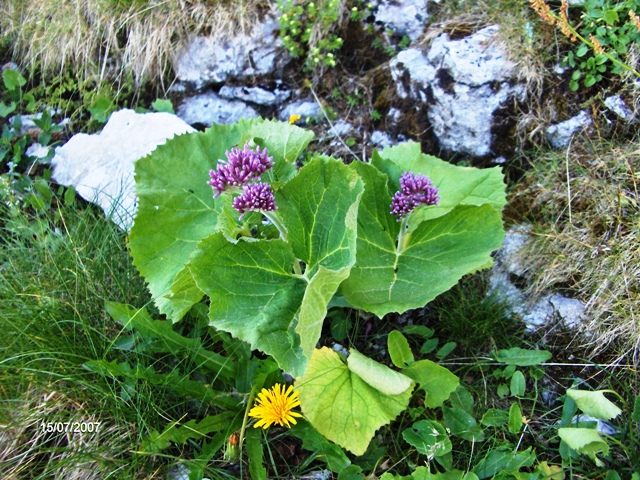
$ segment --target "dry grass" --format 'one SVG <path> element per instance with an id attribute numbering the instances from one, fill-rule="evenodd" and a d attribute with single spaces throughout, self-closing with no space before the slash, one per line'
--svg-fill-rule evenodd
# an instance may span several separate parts
<path id="1" fill-rule="evenodd" d="M 81 79 L 96 78 L 118 78 L 123 72 L 132 74 L 137 84 L 150 80 L 159 81 L 167 70 L 172 57 L 194 34 L 205 33 L 220 37 L 228 37 L 248 28 L 275 2 L 268 0 L 227 1 L 223 0 L 140 0 L 125 8 L 121 6 L 124 2 L 112 0 L 6 0 L 0 3 L 0 26 L 4 37 L 13 43 L 14 61 L 25 67 L 39 69 L 45 74 L 56 75 L 68 68 L 75 70 Z"/>
<path id="2" fill-rule="evenodd" d="M 135 442 L 133 434 L 126 426 L 102 423 L 96 433 L 46 433 L 42 428 L 42 423 L 53 422 L 98 422 L 102 420 L 87 412 L 80 404 L 59 392 L 39 390 L 30 390 L 20 399 L 14 399 L 0 424 L 0 478 L 11 480 L 21 478 L 52 478 L 68 480 L 89 480 L 107 478 L 125 462 L 122 458 Z"/>
<path id="3" fill-rule="evenodd" d="M 512 199 L 512 208 L 519 210 L 523 218 L 534 225 L 535 240 L 522 256 L 528 267 L 530 287 L 536 294 L 554 287 L 567 288 L 586 303 L 591 321 L 582 328 L 587 335 L 582 340 L 593 355 L 612 345 L 619 357 L 632 357 L 636 363 L 640 360 L 640 200 L 638 193 L 640 181 L 640 145 L 638 141 L 614 145 L 598 138 L 575 143 L 568 151 L 549 152 L 536 157 L 533 167 Z"/>

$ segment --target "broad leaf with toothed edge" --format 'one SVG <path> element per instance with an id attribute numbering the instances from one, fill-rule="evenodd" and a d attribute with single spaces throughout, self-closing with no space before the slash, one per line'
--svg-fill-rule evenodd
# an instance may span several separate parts
<path id="1" fill-rule="evenodd" d="M 491 204 L 477 205 L 458 205 L 442 216 L 422 222 L 407 235 L 404 247 L 396 245 L 401 224 L 390 213 L 391 194 L 388 177 L 376 170 L 374 166 L 355 161 L 351 166 L 363 179 L 365 186 L 358 215 L 358 233 L 356 262 L 349 277 L 340 287 L 340 292 L 352 305 L 372 312 L 381 317 L 390 312 L 403 312 L 409 309 L 421 307 L 441 293 L 449 289 L 464 275 L 486 267 L 491 263 L 490 253 L 500 247 L 504 235 L 500 213 Z"/>
<path id="2" fill-rule="evenodd" d="M 357 455 L 363 455 L 377 429 L 391 421 L 406 408 L 411 397 L 411 387 L 399 395 L 386 395 L 370 385 L 357 375 L 342 361 L 337 353 L 326 347 L 314 351 L 311 361 L 304 377 L 296 379 L 295 387 L 300 393 L 302 412 L 316 430 L 330 440 Z"/>

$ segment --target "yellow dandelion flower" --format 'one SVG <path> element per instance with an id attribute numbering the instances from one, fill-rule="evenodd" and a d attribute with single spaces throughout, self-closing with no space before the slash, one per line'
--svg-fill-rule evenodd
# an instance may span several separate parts
<path id="1" fill-rule="evenodd" d="M 299 120 L 301 119 L 301 115 L 297 114 L 291 114 L 289 120 L 289 124 L 293 124 Z"/>
<path id="2" fill-rule="evenodd" d="M 290 423 L 295 424 L 297 423 L 294 417 L 303 417 L 300 413 L 291 411 L 293 408 L 301 404 L 298 398 L 299 392 L 293 390 L 293 386 L 289 386 L 285 393 L 285 386 L 280 384 L 275 384 L 273 388 L 269 390 L 263 388 L 259 394 L 257 399 L 254 405 L 249 412 L 249 416 L 259 419 L 254 428 L 263 427 L 265 430 L 273 424 L 277 424 L 283 426 L 291 427 Z"/>

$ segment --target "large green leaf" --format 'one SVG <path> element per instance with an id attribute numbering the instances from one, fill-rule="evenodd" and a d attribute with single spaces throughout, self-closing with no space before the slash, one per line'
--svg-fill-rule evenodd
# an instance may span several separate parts
<path id="1" fill-rule="evenodd" d="M 498 473 L 502 471 L 507 472 L 512 472 L 517 471 L 523 467 L 528 467 L 532 465 L 536 459 L 535 454 L 531 450 L 531 446 L 525 450 L 520 452 L 503 449 L 497 449 L 493 450 L 475 466 L 473 470 L 477 475 L 479 479 L 491 478 Z"/>
<path id="2" fill-rule="evenodd" d="M 497 361 L 508 365 L 521 366 L 534 366 L 545 362 L 552 357 L 551 353 L 545 350 L 529 350 L 516 347 L 508 349 L 498 350 L 493 354 L 493 358 Z"/>
<path id="3" fill-rule="evenodd" d="M 445 472 L 441 472 L 431 473 L 429 467 L 418 467 L 413 473 L 411 477 L 414 480 L 463 480 L 464 472 L 454 469 Z"/>
<path id="4" fill-rule="evenodd" d="M 295 256 L 306 264 L 305 276 L 310 279 L 300 310 L 296 332 L 301 336 L 304 355 L 309 360 L 319 338 L 328 304 L 342 282 L 346 279 L 355 260 L 357 217 L 358 206 L 363 186 L 357 175 L 338 160 L 327 158 L 318 158 L 308 164 L 275 195 L 282 222 L 287 230 L 287 239 L 292 246 Z"/>
<path id="5" fill-rule="evenodd" d="M 419 388 L 425 392 L 424 406 L 428 408 L 436 408 L 442 406 L 443 404 L 456 389 L 459 385 L 459 378 L 447 369 L 429 360 L 421 360 L 414 363 L 409 367 L 402 370 L 403 374 L 414 380 L 419 384 Z"/>
<path id="6" fill-rule="evenodd" d="M 276 193 L 276 201 L 282 221 L 287 231 L 287 241 L 292 245 L 295 256 L 306 264 L 306 274 L 309 278 L 320 265 L 332 270 L 339 270 L 345 267 L 351 267 L 355 262 L 358 204 L 364 187 L 356 173 L 336 159 L 324 158 L 316 158 L 300 170 L 298 174 Z"/>
<path id="7" fill-rule="evenodd" d="M 411 396 L 411 387 L 400 395 L 386 395 L 372 387 L 353 372 L 342 362 L 338 354 L 326 347 L 314 351 L 314 352 L 304 377 L 296 379 L 296 388 L 300 393 L 301 408 L 305 417 L 322 435 L 357 455 L 363 455 L 377 429 L 391 421 L 407 406 Z"/>
<path id="8" fill-rule="evenodd" d="M 129 244 L 135 265 L 147 282 L 158 309 L 174 321 L 178 321 L 199 298 L 189 277 L 183 269 L 199 241 L 218 229 L 218 215 L 222 205 L 221 197 L 213 200 L 213 190 L 207 183 L 209 170 L 215 168 L 219 159 L 225 159 L 225 152 L 240 142 L 242 131 L 248 129 L 249 123 L 237 125 L 214 125 L 205 132 L 177 136 L 157 148 L 149 155 L 137 161 L 135 165 L 136 193 L 139 199 L 138 210 L 129 239 Z M 171 289 L 177 284 L 175 296 Z"/>
<path id="9" fill-rule="evenodd" d="M 272 120 L 269 120 L 252 125 L 248 132 L 261 146 L 266 147 L 276 163 L 282 160 L 288 163 L 293 163 L 304 150 L 307 146 L 314 136 L 314 132 L 292 125 Z"/>
<path id="10" fill-rule="evenodd" d="M 358 204 L 363 187 L 362 183 L 354 172 L 335 159 L 317 159 L 305 167 L 276 194 L 277 214 L 287 230 L 287 243 L 281 240 L 258 241 L 251 239 L 231 241 L 221 232 L 206 239 L 199 246 L 190 263 L 190 268 L 198 286 L 211 298 L 210 319 L 217 328 L 227 331 L 274 357 L 285 371 L 298 376 L 302 375 L 319 338 L 329 302 L 355 262 L 357 215 Z M 303 276 L 293 274 L 295 258 L 302 260 L 307 265 Z"/>
<path id="11" fill-rule="evenodd" d="M 338 270 L 330 270 L 320 266 L 306 288 L 298 318 L 298 323 L 295 330 L 301 337 L 301 344 L 303 352 L 306 358 L 310 359 L 320 337 L 322 328 L 327 312 L 327 305 L 337 290 L 339 286 L 348 276 L 350 271 L 350 267 L 345 267 Z"/>
<path id="12" fill-rule="evenodd" d="M 602 420 L 610 420 L 618 416 L 623 411 L 603 395 L 605 391 L 590 391 L 574 389 L 567 389 L 567 395 L 574 400 L 578 408 L 586 414 Z"/>
<path id="13" fill-rule="evenodd" d="M 604 466 L 603 462 L 595 454 L 602 452 L 603 456 L 609 454 L 609 445 L 599 434 L 596 430 L 588 428 L 558 428 L 558 436 L 571 448 L 579 453 L 589 456 L 598 466 Z"/>
<path id="14" fill-rule="evenodd" d="M 295 374 L 301 374 L 305 364 L 299 336 L 295 331 L 294 318 L 301 304 L 307 284 L 306 280 L 292 273 L 292 267 L 295 259 L 288 244 L 281 240 L 250 241 L 242 239 L 234 243 L 228 241 L 222 233 L 218 232 L 201 241 L 190 263 L 190 268 L 198 286 L 210 297 L 209 319 L 216 328 L 227 332 L 272 356 L 285 371 Z"/>
<path id="15" fill-rule="evenodd" d="M 387 177 L 370 165 L 354 161 L 352 165 L 364 181 L 365 187 L 358 216 L 357 259 L 349 277 L 340 287 L 341 294 L 354 306 L 368 310 L 381 317 L 390 312 L 403 312 L 409 309 L 421 307 L 441 293 L 449 289 L 464 275 L 486 267 L 491 264 L 490 253 L 500 247 L 504 235 L 500 213 L 491 205 L 458 205 L 448 213 L 437 218 L 423 221 L 405 237 L 407 241 L 402 245 L 396 245 L 400 224 L 390 213 L 391 196 L 387 184 Z"/>
<path id="16" fill-rule="evenodd" d="M 403 172 L 410 171 L 427 175 L 432 182 L 439 190 L 440 201 L 438 206 L 418 209 L 412 216 L 410 224 L 416 225 L 423 220 L 440 216 L 446 213 L 458 204 L 475 205 L 490 204 L 499 212 L 506 204 L 505 185 L 500 167 L 481 169 L 466 167 L 459 167 L 429 155 L 423 154 L 419 143 L 407 142 L 402 144 L 384 149 L 380 152 L 374 151 L 372 158 L 372 164 L 388 175 L 393 189 L 392 194 L 399 190 L 399 179 Z"/>
<path id="17" fill-rule="evenodd" d="M 363 355 L 354 349 L 350 349 L 350 354 L 347 360 L 347 365 L 350 370 L 372 387 L 386 395 L 400 395 L 409 389 L 412 385 L 412 380 L 408 377 L 391 369 L 390 368 Z"/>

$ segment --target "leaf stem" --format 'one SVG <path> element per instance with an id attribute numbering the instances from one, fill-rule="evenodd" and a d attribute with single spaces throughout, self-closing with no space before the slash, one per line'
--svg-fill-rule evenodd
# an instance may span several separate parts
<path id="1" fill-rule="evenodd" d="M 402 218 L 401 224 L 400 231 L 398 235 L 397 245 L 397 249 L 396 249 L 398 253 L 402 253 L 406 248 L 408 242 L 412 234 L 408 230 L 408 215 Z"/>
<path id="2" fill-rule="evenodd" d="M 263 214 L 276 228 L 279 231 L 281 239 L 286 242 L 287 233 L 288 233 L 286 228 L 282 222 L 278 214 L 274 211 L 262 211 Z"/>
<path id="3" fill-rule="evenodd" d="M 269 219 L 279 232 L 280 233 L 280 237 L 283 241 L 287 242 L 287 230 L 280 218 L 278 214 L 274 211 L 262 211 L 266 218 Z M 300 261 L 296 259 L 293 266 L 295 274 L 302 275 L 302 271 Z"/>

